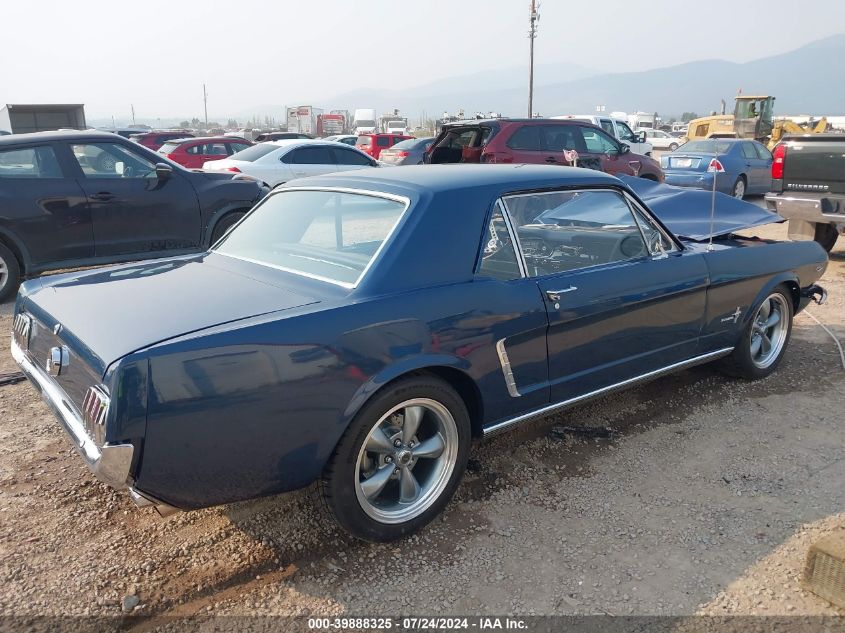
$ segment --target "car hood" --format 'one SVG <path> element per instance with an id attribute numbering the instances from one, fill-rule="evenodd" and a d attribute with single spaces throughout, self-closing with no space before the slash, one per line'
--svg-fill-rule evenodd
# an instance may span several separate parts
<path id="1" fill-rule="evenodd" d="M 773 223 L 783 222 L 784 218 L 777 214 L 749 203 L 718 192 L 715 195 L 715 204 L 712 191 L 683 188 L 659 183 L 640 178 L 624 176 L 620 177 L 666 226 L 678 237 L 694 241 L 705 241 L 712 237 L 726 235 L 740 230 Z M 711 208 L 715 209 L 711 220 Z"/>
<path id="2" fill-rule="evenodd" d="M 60 337 L 77 350 L 97 372 L 102 373 L 113 362 L 135 351 L 187 333 L 263 314 L 290 309 L 318 302 L 317 298 L 284 286 L 283 280 L 274 284 L 271 276 L 251 273 L 249 266 L 222 256 L 200 255 L 145 262 L 92 271 L 46 277 L 28 282 L 21 293 L 26 296 L 23 308 L 51 330 L 61 323 Z"/>

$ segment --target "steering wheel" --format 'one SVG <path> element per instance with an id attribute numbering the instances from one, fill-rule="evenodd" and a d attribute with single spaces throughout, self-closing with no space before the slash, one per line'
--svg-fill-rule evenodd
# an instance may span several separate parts
<path id="1" fill-rule="evenodd" d="M 618 247 L 621 254 L 627 258 L 632 258 L 644 256 L 646 254 L 645 249 L 645 244 L 639 235 L 626 235 L 621 241 Z"/>

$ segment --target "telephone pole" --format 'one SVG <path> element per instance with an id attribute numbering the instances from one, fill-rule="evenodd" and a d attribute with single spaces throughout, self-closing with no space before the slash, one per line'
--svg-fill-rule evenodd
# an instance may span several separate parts
<path id="1" fill-rule="evenodd" d="M 208 127 L 207 103 L 207 95 L 206 86 L 207 85 L 203 84 L 203 93 L 204 105 L 205 125 L 206 130 Z"/>
<path id="2" fill-rule="evenodd" d="M 131 104 L 132 123 L 134 127 L 135 124 L 135 115 L 134 104 Z"/>
<path id="3" fill-rule="evenodd" d="M 533 118 L 533 98 L 534 76 L 534 42 L 537 32 L 537 24 L 539 20 L 539 2 L 536 0 L 530 0 L 529 33 L 530 46 L 529 67 L 529 83 L 528 106 L 528 117 Z"/>

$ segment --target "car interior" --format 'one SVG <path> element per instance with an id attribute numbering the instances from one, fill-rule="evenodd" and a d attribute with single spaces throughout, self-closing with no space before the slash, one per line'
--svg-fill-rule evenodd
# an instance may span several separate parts
<path id="1" fill-rule="evenodd" d="M 455 128 L 449 131 L 444 138 L 435 145 L 431 152 L 431 164 L 468 163 L 475 163 L 479 162 L 484 145 L 492 133 L 492 129 L 481 126 Z"/>

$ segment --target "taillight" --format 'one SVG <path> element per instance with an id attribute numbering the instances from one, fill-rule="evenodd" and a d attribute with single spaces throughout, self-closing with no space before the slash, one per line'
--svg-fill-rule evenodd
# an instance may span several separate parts
<path id="1" fill-rule="evenodd" d="M 773 160 L 771 170 L 771 175 L 773 179 L 783 179 L 784 166 L 786 155 L 786 145 L 782 144 L 778 144 L 774 149 L 773 154 Z"/>
<path id="2" fill-rule="evenodd" d="M 408 156 L 410 152 L 406 151 L 396 151 L 395 154 L 396 156 L 401 157 L 403 158 Z"/>
<path id="3" fill-rule="evenodd" d="M 241 173 L 241 171 L 239 168 L 235 167 L 228 167 L 224 170 L 227 171 L 237 173 Z"/>

